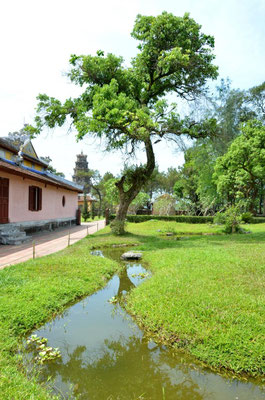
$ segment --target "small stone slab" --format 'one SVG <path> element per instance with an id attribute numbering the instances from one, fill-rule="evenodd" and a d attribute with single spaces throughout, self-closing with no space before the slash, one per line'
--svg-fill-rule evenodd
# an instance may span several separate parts
<path id="1" fill-rule="evenodd" d="M 122 254 L 121 258 L 124 260 L 138 260 L 142 258 L 142 254 L 141 253 L 131 252 L 127 252 L 123 254 Z"/>
<path id="2" fill-rule="evenodd" d="M 91 251 L 90 254 L 94 256 L 104 257 L 104 256 L 101 250 L 93 250 L 95 251 Z"/>

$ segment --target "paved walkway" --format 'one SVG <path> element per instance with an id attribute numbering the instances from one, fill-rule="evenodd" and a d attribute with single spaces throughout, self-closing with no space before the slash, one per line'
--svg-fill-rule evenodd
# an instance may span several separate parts
<path id="1" fill-rule="evenodd" d="M 83 223 L 79 226 L 75 226 L 71 228 L 62 228 L 52 232 L 43 232 L 32 234 L 32 239 L 30 242 L 20 245 L 15 246 L 3 245 L 0 244 L 0 270 L 7 266 L 19 263 L 27 260 L 33 257 L 33 240 L 35 243 L 35 257 L 40 257 L 54 253 L 67 247 L 69 240 L 69 231 L 70 233 L 70 244 L 75 243 L 89 234 L 95 233 L 96 231 L 105 227 L 105 219 L 104 220 L 98 221 L 87 223 Z"/>

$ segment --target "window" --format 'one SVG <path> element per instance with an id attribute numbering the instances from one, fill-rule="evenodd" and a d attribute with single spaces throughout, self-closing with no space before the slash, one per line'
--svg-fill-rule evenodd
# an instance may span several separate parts
<path id="1" fill-rule="evenodd" d="M 63 194 L 62 201 L 62 205 L 64 208 L 65 204 L 65 196 Z"/>
<path id="2" fill-rule="evenodd" d="M 40 211 L 42 208 L 42 189 L 36 186 L 30 186 L 29 189 L 29 210 L 32 211 Z"/>

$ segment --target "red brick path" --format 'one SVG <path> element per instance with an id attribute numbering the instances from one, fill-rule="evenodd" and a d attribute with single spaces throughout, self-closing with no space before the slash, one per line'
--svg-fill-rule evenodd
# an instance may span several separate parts
<path id="1" fill-rule="evenodd" d="M 71 228 L 62 228 L 53 232 L 49 232 L 32 234 L 32 240 L 28 243 L 16 246 L 2 245 L 0 243 L 0 270 L 7 266 L 19 263 L 27 260 L 33 257 L 33 247 L 32 242 L 35 241 L 35 253 L 37 258 L 46 255 L 51 254 L 63 249 L 68 246 L 69 232 L 70 230 L 70 245 L 85 237 L 88 234 L 96 233 L 94 232 L 105 227 L 105 220 L 95 221 L 97 222 L 84 223 L 80 226 L 75 226 Z"/>

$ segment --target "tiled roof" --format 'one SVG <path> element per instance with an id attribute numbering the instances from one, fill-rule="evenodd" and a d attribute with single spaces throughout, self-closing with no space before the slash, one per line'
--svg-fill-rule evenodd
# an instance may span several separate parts
<path id="1" fill-rule="evenodd" d="M 7 160 L 0 157 L 0 169 L 16 175 L 25 176 L 36 180 L 45 183 L 50 184 L 61 187 L 81 193 L 83 192 L 83 187 L 73 182 L 67 180 L 59 176 L 46 171 L 38 171 L 34 169 L 25 166 L 21 164 L 17 164 L 13 161 Z"/>
<path id="2" fill-rule="evenodd" d="M 0 137 L 0 146 L 2 146 L 15 153 L 18 154 L 19 150 L 20 150 L 20 146 L 13 141 L 8 137 Z M 29 159 L 45 167 L 47 167 L 48 164 L 46 163 L 42 160 L 33 156 L 22 152 L 22 156 L 25 158 Z"/>

